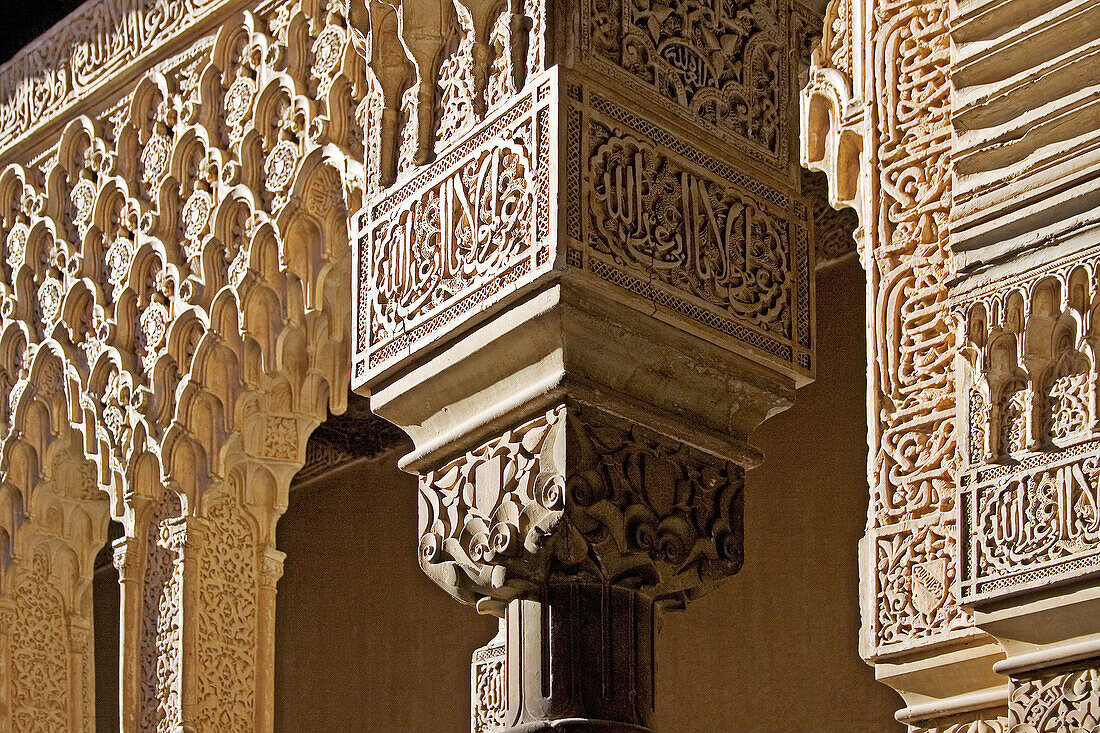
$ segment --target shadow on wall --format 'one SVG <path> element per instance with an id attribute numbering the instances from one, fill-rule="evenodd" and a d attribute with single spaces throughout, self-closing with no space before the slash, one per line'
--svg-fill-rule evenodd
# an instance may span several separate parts
<path id="1" fill-rule="evenodd" d="M 660 733 L 894 733 L 905 729 L 892 718 L 901 698 L 874 680 L 873 670 L 858 657 L 859 616 L 857 547 L 867 516 L 865 380 L 866 376 L 864 274 L 859 264 L 851 259 L 817 272 L 817 381 L 797 393 L 795 407 L 765 422 L 752 441 L 765 452 L 765 464 L 746 475 L 746 560 L 743 570 L 714 593 L 693 603 L 685 613 L 667 615 L 659 637 L 658 708 Z"/>
<path id="2" fill-rule="evenodd" d="M 417 564 L 416 479 L 396 469 L 397 459 L 405 450 L 399 449 L 374 461 L 360 461 L 291 493 L 290 507 L 278 526 L 278 545 L 287 555 L 284 574 L 278 585 L 276 621 L 276 732 L 315 731 L 319 733 L 428 733 L 469 730 L 469 673 L 471 652 L 493 636 L 497 624 L 452 600 L 421 572 Z"/>
<path id="3" fill-rule="evenodd" d="M 903 730 L 891 718 L 900 701 L 858 657 L 857 545 L 866 517 L 864 281 L 858 264 L 850 260 L 818 274 L 818 382 L 799 392 L 796 407 L 768 421 L 755 438 L 768 459 L 748 477 L 745 569 L 717 592 L 692 604 L 685 613 L 666 616 L 659 637 L 659 733 L 890 733 Z M 276 626 L 276 732 L 318 731 L 328 733 L 463 733 L 469 730 L 469 664 L 471 652 L 494 635 L 495 623 L 454 602 L 417 568 L 415 479 L 396 470 L 397 451 L 375 462 L 361 462 L 292 493 L 290 508 L 279 524 L 278 544 L 289 555 L 279 587 Z"/>

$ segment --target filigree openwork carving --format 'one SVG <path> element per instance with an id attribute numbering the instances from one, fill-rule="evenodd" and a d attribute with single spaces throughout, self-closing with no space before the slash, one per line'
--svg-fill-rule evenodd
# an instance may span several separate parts
<path id="1" fill-rule="evenodd" d="M 974 601 L 1000 597 L 1035 586 L 1092 573 L 1100 564 L 1095 556 L 1100 547 L 1100 450 L 1096 442 L 1094 304 L 1097 300 L 1093 255 L 1057 261 L 1008 281 L 977 282 L 956 297 L 965 344 L 963 364 L 969 403 L 965 413 L 969 463 L 959 480 L 964 499 L 960 506 L 960 527 L 974 551 L 961 560 L 964 597 Z"/>
<path id="2" fill-rule="evenodd" d="M 631 585 L 662 601 L 679 602 L 701 595 L 740 569 L 743 560 L 742 509 L 743 468 L 588 407 L 571 404 L 556 407 L 420 478 L 421 566 L 430 577 L 460 599 L 473 602 L 485 597 L 508 600 L 544 586 L 554 575 Z"/>

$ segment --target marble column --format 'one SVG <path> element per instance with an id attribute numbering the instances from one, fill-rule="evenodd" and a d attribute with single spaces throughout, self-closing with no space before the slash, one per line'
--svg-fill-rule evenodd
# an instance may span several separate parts
<path id="1" fill-rule="evenodd" d="M 481 2 L 370 3 L 358 22 L 374 88 L 367 121 L 386 133 L 364 162 L 375 193 L 359 213 L 354 268 L 353 387 L 370 398 L 372 411 L 406 430 L 415 445 L 401 466 L 420 476 L 420 567 L 458 600 L 503 618 L 501 635 L 474 654 L 472 731 L 644 731 L 654 729 L 654 633 L 662 609 L 684 606 L 741 569 L 744 472 L 763 459 L 748 437 L 764 419 L 792 405 L 795 388 L 813 379 L 812 223 L 801 193 L 796 152 L 793 41 L 798 23 L 785 3 L 761 3 L 735 16 L 673 4 L 662 19 L 641 4 L 512 2 L 502 10 Z M 402 99 L 402 125 L 390 122 L 396 98 Z"/>

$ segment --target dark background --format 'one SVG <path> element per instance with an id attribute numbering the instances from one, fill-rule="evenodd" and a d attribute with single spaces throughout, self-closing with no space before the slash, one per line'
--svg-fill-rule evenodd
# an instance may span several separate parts
<path id="1" fill-rule="evenodd" d="M 28 44 L 80 5 L 83 0 L 0 0 L 0 16 L 3 20 L 0 26 L 0 63 L 6 62 L 24 46 Z"/>

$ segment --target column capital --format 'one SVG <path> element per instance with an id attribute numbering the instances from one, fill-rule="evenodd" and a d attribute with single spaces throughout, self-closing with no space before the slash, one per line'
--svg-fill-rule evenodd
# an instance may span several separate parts
<path id="1" fill-rule="evenodd" d="M 743 466 L 592 406 L 566 399 L 420 478 L 420 563 L 425 572 L 457 598 L 471 602 L 486 598 L 504 601 L 535 593 L 549 583 L 568 579 L 630 587 L 656 601 L 677 605 L 704 593 L 740 569 L 743 559 Z"/>
<path id="2" fill-rule="evenodd" d="M 274 588 L 283 573 L 286 553 L 268 545 L 260 551 L 259 581 L 263 587 Z"/>

